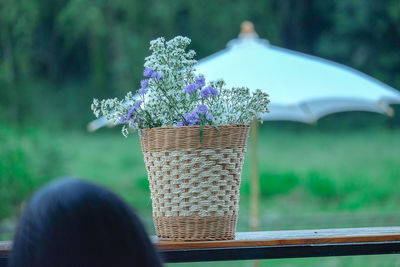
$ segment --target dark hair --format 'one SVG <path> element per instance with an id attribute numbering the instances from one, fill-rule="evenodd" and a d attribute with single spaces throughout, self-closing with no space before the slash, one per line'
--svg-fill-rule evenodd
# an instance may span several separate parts
<path id="1" fill-rule="evenodd" d="M 75 179 L 65 178 L 48 184 L 34 194 L 22 214 L 16 234 L 9 262 L 10 267 L 21 267 L 30 266 L 34 267 L 91 266 L 161 266 L 161 262 L 146 233 L 139 219 L 128 205 L 113 193 L 99 186 Z"/>

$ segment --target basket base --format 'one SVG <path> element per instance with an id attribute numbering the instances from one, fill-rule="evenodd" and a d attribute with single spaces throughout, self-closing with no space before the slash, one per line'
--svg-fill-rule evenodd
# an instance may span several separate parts
<path id="1" fill-rule="evenodd" d="M 195 216 L 179 216 L 157 217 L 153 217 L 153 219 L 157 235 L 160 240 L 196 241 L 213 240 L 233 240 L 235 237 L 235 233 L 238 215 L 234 215 L 232 216 L 207 216 L 203 217 Z"/>

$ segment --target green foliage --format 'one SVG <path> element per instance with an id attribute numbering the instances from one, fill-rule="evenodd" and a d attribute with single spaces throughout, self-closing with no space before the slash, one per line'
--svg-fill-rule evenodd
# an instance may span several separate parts
<path id="1" fill-rule="evenodd" d="M 18 206 L 36 189 L 51 178 L 62 174 L 63 168 L 62 154 L 58 149 L 56 141 L 47 133 L 32 129 L 16 129 L 2 125 L 0 128 L 0 181 L 0 221 L 16 212 Z"/>
<path id="2" fill-rule="evenodd" d="M 335 181 L 325 176 L 324 175 L 323 173 L 319 173 L 311 171 L 309 174 L 307 186 L 313 195 L 324 198 L 331 198 L 335 196 L 337 192 L 336 187 Z"/>
<path id="3" fill-rule="evenodd" d="M 299 180 L 298 176 L 295 173 L 291 172 L 277 173 L 264 171 L 264 172 L 260 174 L 260 191 L 262 195 L 268 197 L 268 196 L 279 195 L 290 193 L 291 190 L 298 186 Z"/>

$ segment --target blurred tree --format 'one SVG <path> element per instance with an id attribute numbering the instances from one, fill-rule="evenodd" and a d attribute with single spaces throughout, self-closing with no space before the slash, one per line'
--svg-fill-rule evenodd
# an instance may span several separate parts
<path id="1" fill-rule="evenodd" d="M 22 0 L 17 3 L 11 0 L 2 0 L 0 3 L 0 46 L 1 50 L 0 75 L 0 103 L 8 114 L 10 120 L 19 120 L 22 116 L 22 111 L 26 103 L 26 96 L 22 87 L 22 81 L 32 78 L 32 58 L 35 52 L 31 50 L 35 38 L 34 33 L 38 23 L 38 10 L 35 2 L 28 0 Z"/>

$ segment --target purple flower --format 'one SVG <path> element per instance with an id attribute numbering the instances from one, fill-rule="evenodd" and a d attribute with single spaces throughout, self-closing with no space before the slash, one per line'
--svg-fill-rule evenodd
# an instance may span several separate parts
<path id="1" fill-rule="evenodd" d="M 151 68 L 146 68 L 143 73 L 144 76 L 147 77 L 151 77 L 152 73 L 153 75 L 154 70 Z"/>
<path id="2" fill-rule="evenodd" d="M 125 123 L 125 119 L 126 120 L 124 116 L 122 115 L 120 118 L 120 123 L 123 123 L 121 124 Z"/>
<path id="3" fill-rule="evenodd" d="M 134 106 L 129 110 L 127 117 L 127 119 L 130 119 L 135 111 L 136 111 L 137 108 Z"/>
<path id="4" fill-rule="evenodd" d="M 181 121 L 179 122 L 177 122 L 176 126 L 184 126 L 183 122 Z"/>
<path id="5" fill-rule="evenodd" d="M 195 121 L 197 121 L 199 118 L 199 114 L 198 116 L 197 111 L 196 113 L 195 111 L 191 113 L 191 119 Z"/>
<path id="6" fill-rule="evenodd" d="M 163 79 L 164 78 L 164 74 L 159 72 L 158 71 L 156 79 L 159 80 Z"/>
<path id="7" fill-rule="evenodd" d="M 197 111 L 199 114 L 203 114 L 207 113 L 208 109 L 208 108 L 207 106 L 202 104 L 203 105 L 199 105 L 197 109 Z"/>
<path id="8" fill-rule="evenodd" d="M 148 84 L 149 84 L 149 80 L 147 79 L 145 79 L 141 81 L 141 88 L 147 88 Z"/>
<path id="9" fill-rule="evenodd" d="M 195 92 L 196 91 L 196 87 L 195 84 L 190 84 L 186 86 L 185 91 L 189 94 L 191 94 Z"/>
<path id="10" fill-rule="evenodd" d="M 159 80 L 163 78 L 164 78 L 164 74 L 159 72 L 153 72 L 151 76 L 151 78 Z"/>
<path id="11" fill-rule="evenodd" d="M 207 113 L 206 118 L 208 121 L 212 121 L 213 119 L 213 115 L 212 114 L 208 114 Z"/>
<path id="12" fill-rule="evenodd" d="M 183 114 L 183 116 L 186 122 L 188 122 L 192 120 L 192 114 L 190 113 L 185 113 L 187 114 Z"/>
<path id="13" fill-rule="evenodd" d="M 148 88 L 142 88 L 138 90 L 138 92 L 140 95 L 144 95 L 148 92 Z"/>
<path id="14" fill-rule="evenodd" d="M 134 104 L 135 109 L 136 108 L 140 107 L 140 105 L 144 102 L 141 100 L 136 100 Z"/>
<path id="15" fill-rule="evenodd" d="M 208 87 L 210 92 L 212 96 L 214 96 L 218 95 L 219 91 L 218 93 L 218 90 L 213 87 L 210 86 Z"/>
<path id="16" fill-rule="evenodd" d="M 211 96 L 211 91 L 210 93 L 209 87 L 205 87 L 207 88 L 202 89 L 200 93 L 200 94 L 203 98 L 207 98 Z"/>
<path id="17" fill-rule="evenodd" d="M 187 113 L 183 115 L 184 118 L 188 126 L 191 126 L 196 125 L 197 122 L 199 118 L 198 114 L 195 112 L 191 112 L 193 113 Z"/>
<path id="18" fill-rule="evenodd" d="M 196 87 L 199 88 L 203 87 L 205 84 L 205 79 L 202 75 L 201 77 L 196 78 L 195 83 Z"/>

